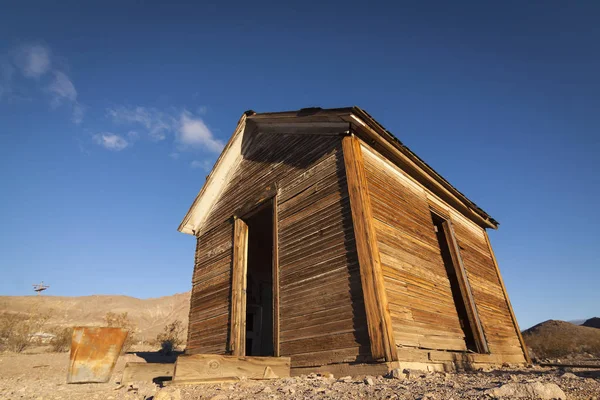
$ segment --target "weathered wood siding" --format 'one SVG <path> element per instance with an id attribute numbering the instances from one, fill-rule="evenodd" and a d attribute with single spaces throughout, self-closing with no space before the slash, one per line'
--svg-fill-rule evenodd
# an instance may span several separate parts
<path id="1" fill-rule="evenodd" d="M 466 346 L 464 336 L 453 300 L 449 279 L 444 265 L 435 232 L 425 192 L 407 181 L 396 167 L 363 147 L 365 166 L 383 272 L 396 343 L 398 345 L 434 349 L 457 350 L 466 350 Z"/>
<path id="2" fill-rule="evenodd" d="M 467 220 L 454 216 L 453 221 L 456 237 L 459 244 L 461 253 L 471 286 L 473 294 L 491 353 L 519 356 L 523 356 L 523 352 L 514 326 L 511 317 L 506 298 L 505 298 L 491 253 L 486 240 L 484 231 Z"/>
<path id="3" fill-rule="evenodd" d="M 278 201 L 279 229 L 280 302 L 281 355 L 292 357 L 292 366 L 322 365 L 333 362 L 354 361 L 370 352 L 360 275 L 353 232 L 352 218 L 343 164 L 341 142 L 336 141 L 335 146 L 327 157 L 299 176 L 291 176 L 282 181 Z"/>
<path id="4" fill-rule="evenodd" d="M 198 237 L 195 259 L 195 265 L 192 282 L 192 290 L 189 321 L 188 338 L 186 352 L 190 354 L 206 353 L 213 354 L 225 354 L 227 350 L 227 342 L 229 329 L 231 288 L 233 220 L 226 220 L 211 230 Z"/>
<path id="5" fill-rule="evenodd" d="M 190 330 L 187 353 L 226 353 L 231 291 L 221 291 L 221 282 L 230 281 L 233 226 L 228 220 L 236 212 L 261 196 L 267 187 L 276 185 L 278 189 L 277 212 L 280 289 L 280 356 L 292 356 L 292 366 L 310 366 L 336 362 L 357 360 L 369 352 L 369 345 L 351 217 L 341 147 L 341 137 L 334 136 L 256 134 L 247 147 L 240 163 L 209 213 L 198 243 L 190 319 Z M 213 286 L 203 276 L 204 272 L 214 270 L 222 271 Z M 222 258 L 207 255 L 215 245 L 223 248 Z M 219 315 L 219 323 L 204 325 L 208 320 L 205 315 Z M 218 260 L 223 269 L 211 265 Z"/>

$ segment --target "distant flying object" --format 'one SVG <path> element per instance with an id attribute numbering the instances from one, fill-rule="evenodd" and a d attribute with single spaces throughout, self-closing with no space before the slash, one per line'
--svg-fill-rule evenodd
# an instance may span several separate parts
<path id="1" fill-rule="evenodd" d="M 44 285 L 44 284 L 43 280 L 40 284 L 33 284 L 34 290 L 35 291 L 36 291 L 39 296 L 40 294 L 40 293 L 50 287 L 49 285 Z"/>

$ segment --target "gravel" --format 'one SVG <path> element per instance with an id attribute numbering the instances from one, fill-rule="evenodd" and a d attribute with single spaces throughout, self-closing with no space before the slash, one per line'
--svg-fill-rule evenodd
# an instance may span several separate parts
<path id="1" fill-rule="evenodd" d="M 567 399 L 597 400 L 600 395 L 600 372 L 577 370 L 566 373 L 558 369 L 534 367 L 525 369 L 503 368 L 487 372 L 477 371 L 454 373 L 422 373 L 411 370 L 410 379 L 400 370 L 392 377 L 371 376 L 341 377 L 311 375 L 265 381 L 242 380 L 238 382 L 209 385 L 189 385 L 160 387 L 150 382 L 138 382 L 131 386 L 119 383 L 125 362 L 142 360 L 132 355 L 127 355 L 120 358 L 110 382 L 103 384 L 65 384 L 68 354 L 21 354 L 1 353 L 0 358 L 0 400 L 27 399 L 47 400 L 58 399 L 91 399 L 179 400 L 198 399 L 215 400 L 260 399 L 270 400 L 283 399 L 390 399 L 433 400 L 484 399 L 499 398 L 512 390 L 516 393 L 546 393 L 564 393 Z"/>

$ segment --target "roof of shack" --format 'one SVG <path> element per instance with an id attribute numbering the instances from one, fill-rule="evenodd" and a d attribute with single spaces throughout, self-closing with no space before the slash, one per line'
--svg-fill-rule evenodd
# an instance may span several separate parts
<path id="1" fill-rule="evenodd" d="M 207 207 L 206 202 L 200 202 L 201 198 L 207 196 L 208 187 L 213 181 L 217 185 L 225 179 L 220 178 L 217 170 L 225 168 L 221 164 L 232 164 L 226 160 L 228 152 L 236 152 L 235 147 L 236 138 L 242 134 L 247 125 L 260 126 L 261 130 L 284 133 L 299 126 L 303 129 L 316 130 L 320 132 L 339 132 L 339 127 L 343 124 L 349 128 L 351 124 L 360 125 L 365 124 L 371 132 L 386 142 L 412 162 L 419 169 L 446 191 L 450 193 L 469 210 L 483 220 L 488 227 L 498 228 L 498 222 L 452 185 L 443 177 L 405 145 L 394 135 L 373 118 L 370 114 L 357 106 L 349 107 L 324 109 L 318 107 L 308 108 L 292 111 L 257 113 L 251 110 L 245 112 L 242 116 L 235 131 L 209 175 L 205 184 L 193 203 L 181 224 L 179 230 L 186 233 L 196 233 L 197 229 L 191 226 L 194 212 L 202 211 L 197 207 Z M 201 224 L 202 219 L 196 216 L 195 220 L 197 224 Z"/>

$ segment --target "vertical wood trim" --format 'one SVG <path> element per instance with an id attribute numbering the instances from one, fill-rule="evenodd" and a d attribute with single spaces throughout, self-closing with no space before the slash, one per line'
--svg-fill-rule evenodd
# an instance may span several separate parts
<path id="1" fill-rule="evenodd" d="M 471 287 L 469 282 L 454 231 L 452 224 L 450 220 L 445 220 L 443 223 L 444 234 L 448 243 L 453 265 L 459 284 L 460 291 L 466 306 L 467 315 L 469 324 L 474 336 L 478 352 L 483 353 L 489 353 L 489 349 L 474 300 Z"/>
<path id="2" fill-rule="evenodd" d="M 272 216 L 273 220 L 273 246 L 272 261 L 273 267 L 272 271 L 273 289 L 273 348 L 275 357 L 280 357 L 280 345 L 279 334 L 280 330 L 279 321 L 279 263 L 278 240 L 278 205 L 277 196 L 276 194 L 272 201 L 273 212 Z"/>
<path id="3" fill-rule="evenodd" d="M 247 273 L 248 225 L 242 220 L 235 217 L 234 224 L 233 257 L 232 288 L 231 311 L 230 336 L 229 349 L 232 355 L 241 356 L 245 356 L 246 328 L 246 297 Z"/>
<path id="4" fill-rule="evenodd" d="M 522 348 L 525 359 L 528 364 L 531 364 L 531 359 L 528 352 L 526 345 L 523 338 L 507 292 L 495 255 L 488 236 L 487 231 L 484 230 L 484 234 L 488 248 L 492 257 L 495 268 L 504 296 L 510 315 L 520 343 Z"/>
<path id="5" fill-rule="evenodd" d="M 359 140 L 354 135 L 343 138 L 342 144 L 344 161 L 354 229 L 359 265 L 372 357 L 376 359 L 384 359 L 388 361 L 394 361 L 398 359 L 384 282 L 379 253 L 373 221 L 371 205 L 368 190 L 363 158 Z"/>

